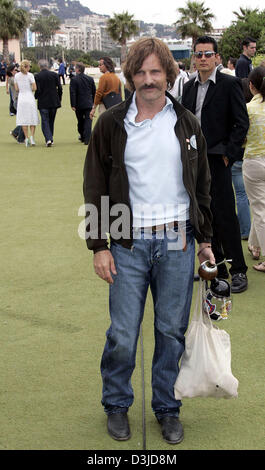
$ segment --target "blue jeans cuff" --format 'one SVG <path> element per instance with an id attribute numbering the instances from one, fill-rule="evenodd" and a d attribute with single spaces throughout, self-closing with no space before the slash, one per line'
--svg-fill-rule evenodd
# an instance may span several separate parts
<path id="1" fill-rule="evenodd" d="M 180 412 L 179 408 L 174 408 L 176 409 L 162 409 L 156 412 L 155 411 L 155 415 L 158 421 L 166 416 L 179 417 Z"/>
<path id="2" fill-rule="evenodd" d="M 123 407 L 111 406 L 106 405 L 104 408 L 105 411 L 107 415 L 109 415 L 117 413 L 126 413 L 128 412 L 128 408 L 127 407 Z"/>

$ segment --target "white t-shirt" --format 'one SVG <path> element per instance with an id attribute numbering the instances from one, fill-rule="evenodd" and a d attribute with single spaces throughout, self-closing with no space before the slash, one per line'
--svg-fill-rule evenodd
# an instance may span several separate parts
<path id="1" fill-rule="evenodd" d="M 146 227 L 176 221 L 183 221 L 189 219 L 189 197 L 183 183 L 181 153 L 179 141 L 174 130 L 177 119 L 171 100 L 167 97 L 163 110 L 155 115 L 154 119 L 147 119 L 139 123 L 134 122 L 138 112 L 134 94 L 133 99 L 124 121 L 126 131 L 128 136 L 125 151 L 125 163 L 129 181 L 129 193 L 133 214 L 133 227 Z"/>

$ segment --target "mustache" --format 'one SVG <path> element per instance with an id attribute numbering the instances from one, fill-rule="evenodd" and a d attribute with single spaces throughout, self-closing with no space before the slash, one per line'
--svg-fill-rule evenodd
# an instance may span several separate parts
<path id="1" fill-rule="evenodd" d="M 155 88 L 160 90 L 161 88 L 159 86 L 152 84 L 148 85 L 144 85 L 140 87 L 140 90 L 153 89 Z"/>

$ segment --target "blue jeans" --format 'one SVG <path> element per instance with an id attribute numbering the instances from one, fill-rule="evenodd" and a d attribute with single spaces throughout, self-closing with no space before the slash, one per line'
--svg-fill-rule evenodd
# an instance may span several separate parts
<path id="1" fill-rule="evenodd" d="M 13 131 L 13 135 L 17 137 L 17 141 L 20 143 L 23 143 L 25 139 L 25 136 L 23 131 L 22 126 L 17 126 Z"/>
<path id="2" fill-rule="evenodd" d="M 232 172 L 232 179 L 236 195 L 237 211 L 238 218 L 240 227 L 241 238 L 248 238 L 251 226 L 251 222 L 249 204 L 248 198 L 245 190 L 242 172 L 242 167 L 243 161 L 236 161 L 233 165 L 231 170 Z"/>
<path id="3" fill-rule="evenodd" d="M 56 117 L 57 108 L 52 108 L 46 109 L 42 108 L 44 109 L 39 109 L 39 110 L 41 117 L 41 126 L 43 134 L 45 138 L 46 143 L 49 141 L 53 142 L 54 126 L 55 117 Z"/>
<path id="4" fill-rule="evenodd" d="M 155 345 L 152 367 L 152 408 L 158 419 L 165 414 L 178 417 L 181 402 L 176 400 L 174 396 L 174 386 L 179 370 L 179 361 L 184 350 L 185 344 L 184 334 L 187 328 L 192 297 L 194 268 L 194 238 L 192 226 L 187 222 L 186 236 L 187 246 L 185 251 L 181 249 L 169 249 L 175 241 L 170 240 L 172 233 L 166 232 L 154 235 L 150 234 L 151 239 L 143 239 L 143 234 L 134 239 L 132 251 L 115 242 L 111 243 L 111 250 L 118 274 L 114 276 L 114 284 L 110 285 L 110 296 L 109 300 L 111 321 L 111 325 L 106 334 L 107 338 L 101 362 L 101 371 L 103 383 L 103 391 L 102 402 L 108 415 L 123 410 L 127 410 L 132 405 L 134 397 L 131 381 L 131 377 L 135 366 L 135 359 L 140 326 L 143 316 L 148 287 L 150 286 L 154 304 L 154 323 Z"/>

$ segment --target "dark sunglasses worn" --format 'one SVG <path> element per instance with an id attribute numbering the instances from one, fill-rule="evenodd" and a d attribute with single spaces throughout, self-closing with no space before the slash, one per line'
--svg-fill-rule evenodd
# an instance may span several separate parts
<path id="1" fill-rule="evenodd" d="M 203 56 L 204 54 L 205 58 L 211 58 L 214 54 L 215 56 L 215 52 L 213 51 L 197 51 L 199 52 L 194 52 L 194 56 L 197 58 L 201 59 Z"/>

